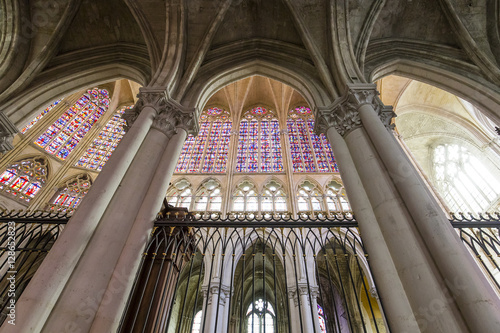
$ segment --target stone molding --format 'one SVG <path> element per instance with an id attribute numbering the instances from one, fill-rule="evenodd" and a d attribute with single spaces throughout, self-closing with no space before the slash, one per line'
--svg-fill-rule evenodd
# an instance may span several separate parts
<path id="1" fill-rule="evenodd" d="M 157 115 L 162 108 L 162 107 L 166 105 L 167 97 L 165 90 L 162 88 L 140 88 L 139 94 L 137 95 L 138 99 L 133 108 L 127 109 L 122 117 L 126 121 L 127 125 L 127 130 L 131 127 L 138 117 L 141 111 L 146 107 L 150 107 L 155 109 Z"/>
<path id="2" fill-rule="evenodd" d="M 4 113 L 0 111 L 0 153 L 4 154 L 8 151 L 12 150 L 14 147 L 12 142 L 15 134 L 19 132 L 17 128 Z"/>
<path id="3" fill-rule="evenodd" d="M 341 97 L 330 107 L 317 108 L 316 112 L 317 118 L 315 131 L 318 133 L 326 133 L 330 127 L 334 127 L 340 135 L 344 137 L 353 130 L 362 126 L 361 119 L 359 113 L 359 108 L 366 104 L 371 105 L 379 117 L 386 127 L 393 129 L 394 125 L 389 124 L 396 115 L 393 111 L 393 107 L 384 105 L 378 96 L 379 92 L 376 89 L 376 84 L 348 84 L 345 94 Z"/>

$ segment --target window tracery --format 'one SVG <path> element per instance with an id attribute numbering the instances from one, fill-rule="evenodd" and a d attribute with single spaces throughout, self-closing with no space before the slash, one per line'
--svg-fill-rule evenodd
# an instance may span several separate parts
<path id="1" fill-rule="evenodd" d="M 232 125 L 229 112 L 215 106 L 204 111 L 200 117 L 200 129 L 197 137 L 189 135 L 184 144 L 175 172 L 178 173 L 225 173 L 226 169 L 230 136 Z"/>
<path id="2" fill-rule="evenodd" d="M 322 199 L 322 195 L 320 191 L 317 186 L 308 180 L 306 180 L 299 185 L 298 194 L 297 192 L 298 200 L 297 198 L 298 206 L 298 210 L 304 212 L 323 211 Z"/>
<path id="3" fill-rule="evenodd" d="M 258 212 L 258 194 L 255 188 L 254 184 L 247 180 L 245 180 L 237 186 L 233 196 L 232 203 L 232 210 L 236 212 Z"/>
<path id="4" fill-rule="evenodd" d="M 261 210 L 264 212 L 283 212 L 287 210 L 287 205 L 286 196 L 281 184 L 273 180 L 272 180 L 264 186 L 263 193 L 261 201 Z"/>
<path id="5" fill-rule="evenodd" d="M 132 105 L 124 107 L 116 112 L 110 120 L 106 124 L 99 134 L 90 145 L 86 152 L 83 154 L 76 164 L 76 166 L 83 167 L 88 169 L 100 171 L 116 148 L 125 133 L 124 129 L 126 122 L 122 117 L 126 110 L 132 108 Z"/>
<path id="6" fill-rule="evenodd" d="M 250 304 L 246 314 L 247 318 L 247 332 L 258 333 L 274 333 L 275 329 L 275 319 L 276 315 L 272 306 L 269 302 L 258 299 L 252 304 Z"/>
<path id="7" fill-rule="evenodd" d="M 292 167 L 294 172 L 338 172 L 338 168 L 329 143 L 324 133 L 318 136 L 314 132 L 314 120 L 312 112 L 309 108 L 301 106 L 290 110 L 288 114 L 287 126 L 289 139 L 292 162 Z"/>
<path id="8" fill-rule="evenodd" d="M 46 183 L 48 175 L 48 163 L 46 159 L 42 157 L 36 157 L 22 160 L 10 165 L 0 176 L 0 191 L 4 193 L 8 193 L 21 200 L 28 202 L 35 196 Z"/>
<path id="9" fill-rule="evenodd" d="M 167 192 L 167 202 L 174 207 L 183 207 L 189 209 L 191 205 L 192 199 L 192 193 L 191 184 L 185 179 L 181 179 L 176 182 L 171 186 Z"/>
<path id="10" fill-rule="evenodd" d="M 217 181 L 213 179 L 209 179 L 202 184 L 200 188 L 196 194 L 195 199 L 193 210 L 199 212 L 206 212 L 204 211 L 213 212 L 217 212 L 221 211 L 222 201 L 221 185 Z"/>
<path id="11" fill-rule="evenodd" d="M 66 181 L 64 185 L 60 188 L 49 205 L 49 209 L 55 211 L 70 211 L 76 209 L 85 195 L 86 195 L 89 190 L 92 183 L 90 176 L 86 174 L 81 174 Z"/>
<path id="12" fill-rule="evenodd" d="M 433 169 L 435 181 L 450 209 L 455 212 L 476 212 L 487 211 L 492 203 L 496 202 L 500 193 L 499 186 L 499 182 L 491 174 L 483 164 L 466 148 L 457 144 L 440 144 L 434 148 L 433 155 Z"/>
<path id="13" fill-rule="evenodd" d="M 350 205 L 347 199 L 347 196 L 345 192 L 344 186 L 338 182 L 333 180 L 327 184 L 326 189 L 326 202 L 328 211 L 333 212 L 346 212 L 351 211 Z"/>
<path id="14" fill-rule="evenodd" d="M 239 137 L 236 161 L 236 172 L 249 172 L 253 173 L 262 172 L 283 172 L 283 167 L 279 123 L 275 112 L 261 107 L 256 107 L 247 111 L 240 122 L 239 133 Z"/>
<path id="15" fill-rule="evenodd" d="M 61 160 L 65 160 L 71 152 L 89 131 L 92 127 L 107 109 L 110 103 L 108 90 L 100 89 L 95 88 L 88 91 L 72 106 L 41 135 L 34 143 L 43 148 L 49 153 L 54 155 Z"/>

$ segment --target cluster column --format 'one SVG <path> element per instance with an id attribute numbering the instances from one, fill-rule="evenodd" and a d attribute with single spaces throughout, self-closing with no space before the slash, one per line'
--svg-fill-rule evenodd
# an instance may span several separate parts
<path id="1" fill-rule="evenodd" d="M 95 321 L 100 328 L 96 331 L 114 331 L 110 327 L 117 327 L 124 306 L 117 306 L 118 310 L 109 308 L 127 297 L 148 232 L 151 228 L 156 213 L 159 209 L 181 148 L 188 131 L 195 128 L 194 112 L 185 110 L 166 97 L 163 89 L 141 89 L 138 103 L 126 116 L 133 124 L 104 168 L 80 206 L 18 302 L 19 315 L 26 319 L 14 330 L 26 332 L 57 332 L 74 331 L 89 332 Z M 95 266 L 100 266 L 99 274 L 95 274 Z M 8 326 L 1 332 L 10 332 Z M 132 257 L 131 252 L 137 250 Z"/>
<path id="2" fill-rule="evenodd" d="M 499 312 L 498 299 L 470 255 L 461 243 L 446 217 L 390 131 L 389 123 L 394 115 L 391 107 L 385 107 L 377 96 L 376 86 L 372 84 L 349 85 L 344 95 L 329 109 L 319 110 L 318 130 L 326 132 L 339 164 L 340 171 L 370 257 L 371 266 L 381 297 L 391 329 L 400 332 L 430 331 L 435 332 L 467 332 L 471 331 L 493 332 L 498 325 Z"/>

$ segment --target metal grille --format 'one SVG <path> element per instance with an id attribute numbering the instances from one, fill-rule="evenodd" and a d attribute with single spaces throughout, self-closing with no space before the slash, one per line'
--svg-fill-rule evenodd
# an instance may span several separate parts
<path id="1" fill-rule="evenodd" d="M 325 332 L 386 332 L 381 304 L 376 295 L 376 288 L 369 269 L 368 256 L 360 239 L 356 221 L 343 215 L 312 219 L 305 215 L 295 220 L 284 215 L 263 217 L 238 215 L 221 220 L 218 216 L 200 217 L 177 215 L 158 220 L 150 242 L 143 256 L 139 273 L 122 322 L 121 332 L 193 332 L 195 314 L 202 310 L 200 332 Z M 258 303 L 270 305 L 274 312 L 266 316 L 250 306 Z M 321 327 L 318 312 L 318 304 L 324 311 L 325 328 Z"/>
<path id="2" fill-rule="evenodd" d="M 0 218 L 0 325 L 5 320 L 10 311 L 8 306 L 12 300 L 16 301 L 20 296 L 62 231 L 69 218 L 65 213 L 57 213 L 37 211 L 33 212 L 25 211 L 0 211 Z"/>

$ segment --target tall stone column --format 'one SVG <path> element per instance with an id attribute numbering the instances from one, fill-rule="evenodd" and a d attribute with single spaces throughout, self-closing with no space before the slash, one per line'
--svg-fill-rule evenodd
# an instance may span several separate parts
<path id="1" fill-rule="evenodd" d="M 184 143 L 189 133 L 196 133 L 197 129 L 193 111 L 184 109 L 173 101 L 169 101 L 167 105 L 155 119 L 153 128 L 163 133 L 166 137 L 168 142 L 143 201 L 134 222 L 105 292 L 107 299 L 101 302 L 92 326 L 91 332 L 116 332 L 138 268 L 141 260 L 141 254 L 146 245 L 153 228 L 153 224 L 157 213 L 160 209 L 174 171 Z M 140 181 L 139 176 L 135 181 Z"/>
<path id="2" fill-rule="evenodd" d="M 495 332 L 500 326 L 500 300 L 495 294 L 490 285 L 474 260 L 464 246 L 437 202 L 428 189 L 402 148 L 384 125 L 389 119 L 387 115 L 391 116 L 392 110 L 387 110 L 377 96 L 376 85 L 350 86 L 348 93 L 352 99 L 356 99 L 361 122 L 372 142 L 413 219 L 415 225 L 422 237 L 447 285 L 448 289 L 464 317 L 470 329 L 474 332 Z"/>
<path id="3" fill-rule="evenodd" d="M 194 123 L 194 112 L 186 112 L 167 99 L 164 93 L 157 93 L 159 114 L 155 117 L 153 124 L 106 210 L 97 229 L 76 268 L 71 278 L 41 332 L 57 332 L 67 330 L 68 324 L 78 328 L 83 332 L 89 332 L 99 308 L 105 312 L 101 318 L 116 324 L 117 318 L 109 318 L 105 313 L 112 308 L 107 306 L 116 295 L 107 288 L 115 288 L 110 283 L 113 274 L 124 274 L 124 271 L 116 270 L 118 262 L 125 248 L 127 253 L 126 243 L 129 237 L 135 237 L 137 248 L 136 258 L 140 257 L 141 249 L 145 242 L 138 234 L 131 235 L 131 231 L 138 231 L 134 229 L 135 221 L 143 227 L 142 231 L 146 233 L 151 224 L 165 194 L 172 171 L 158 169 L 162 167 L 168 169 L 169 163 L 160 164 L 163 155 L 173 151 L 167 149 L 169 140 L 178 130 L 179 124 Z M 177 156 L 169 156 L 172 166 L 176 163 L 183 141 L 187 132 L 181 128 L 181 134 L 176 139 Z M 97 276 L 93 269 L 97 264 L 101 267 Z M 162 184 L 163 190 L 157 185 Z M 154 176 L 161 176 L 157 180 Z"/>
<path id="4" fill-rule="evenodd" d="M 362 125 L 360 110 L 366 103 L 361 102 L 349 88 L 345 95 L 336 102 L 331 111 L 321 111 L 320 127 L 329 128 L 328 135 L 339 164 L 342 177 L 346 179 L 345 186 L 350 198 L 360 202 L 368 199 L 370 206 L 353 205 L 354 212 L 360 224 L 360 229 L 370 257 L 375 260 L 375 252 L 383 256 L 378 262 L 372 261 L 373 272 L 384 304 L 389 311 L 386 312 L 392 329 L 394 325 L 410 332 L 426 331 L 431 332 L 469 332 L 469 328 L 456 302 L 451 298 L 447 280 L 441 276 L 432 252 L 426 247 L 426 241 L 419 232 L 415 224 L 415 220 L 394 183 L 381 157 Z M 408 303 L 397 299 L 397 294 L 402 292 L 398 282 L 395 286 L 396 290 L 390 290 L 389 279 L 399 279 Z M 380 116 L 389 121 L 393 114 L 392 110 L 382 109 Z M 399 303 L 404 307 L 398 312 L 405 317 L 401 318 L 392 315 L 392 310 L 397 308 Z M 374 215 L 360 209 L 358 217 L 358 208 L 371 206 Z M 387 266 L 393 274 L 382 273 L 384 269 L 377 264 Z M 381 121 L 377 118 L 384 132 L 389 135 Z M 361 200 L 350 194 L 354 192 L 361 195 Z M 347 162 L 351 169 L 343 168 L 343 162 Z M 386 244 L 386 249 L 378 243 L 382 242 Z M 377 224 L 379 229 L 368 223 Z M 344 141 L 337 135 L 335 131 L 343 137 Z M 336 148 L 340 148 L 340 154 L 337 153 Z M 414 324 L 416 318 L 419 328 Z"/>
<path id="5" fill-rule="evenodd" d="M 80 205 L 63 232 L 23 293 L 17 304 L 17 315 L 24 320 L 19 322 L 15 326 L 3 324 L 1 332 L 40 332 L 62 292 L 100 223 L 102 217 L 135 157 L 151 126 L 161 101 L 164 97 L 160 92 L 142 89 L 139 95 L 139 100 L 133 110 L 133 116 L 127 120 L 134 123 L 120 143 Z"/>

